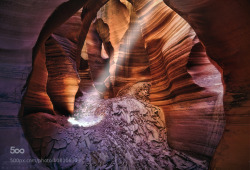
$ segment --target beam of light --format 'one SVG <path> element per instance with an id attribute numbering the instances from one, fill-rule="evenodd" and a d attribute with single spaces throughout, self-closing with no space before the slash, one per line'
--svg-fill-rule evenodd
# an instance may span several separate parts
<path id="1" fill-rule="evenodd" d="M 96 85 L 98 85 L 98 82 L 102 82 L 103 80 L 104 79 L 101 77 L 102 73 L 98 78 L 98 79 L 93 81 L 93 86 L 97 91 L 99 94 L 99 98 L 108 87 L 109 89 L 109 86 L 110 82 L 113 86 L 115 82 L 116 63 L 119 58 L 119 65 L 123 65 L 124 61 L 128 58 L 127 54 L 129 54 L 131 50 L 135 45 L 136 41 L 138 40 L 141 35 L 141 26 L 137 17 L 133 19 L 132 20 L 123 39 L 124 43 L 118 50 L 119 51 L 114 51 L 114 64 L 110 66 L 108 63 L 103 70 L 103 72 L 107 71 L 108 72 L 109 70 L 110 76 L 106 78 L 106 79 L 101 86 L 97 89 Z M 81 110 L 75 110 L 75 112 L 79 114 L 74 114 L 72 118 L 71 116 L 68 120 L 72 125 L 78 125 L 84 127 L 88 127 L 96 125 L 102 121 L 105 117 L 105 114 L 101 115 L 94 115 L 94 113 L 98 106 L 97 105 L 102 101 L 100 100 L 94 100 L 98 98 L 98 97 L 92 98 L 94 97 L 84 97 L 84 99 L 80 99 L 80 101 L 75 101 L 79 104 L 82 104 L 81 103 L 87 107 L 88 103 L 93 103 L 93 101 L 96 105 L 96 107 L 94 110 L 88 111 L 89 115 L 85 115 L 86 113 L 85 111 Z M 92 88 L 87 91 L 91 94 Z M 105 54 L 104 50 L 102 54 Z M 105 55 L 101 57 L 105 58 Z M 103 48 L 101 49 L 103 50 L 105 49 Z"/>
<path id="2" fill-rule="evenodd" d="M 85 117 L 78 120 L 74 117 L 70 117 L 68 120 L 68 123 L 69 121 L 72 125 L 76 125 L 84 127 L 90 127 L 95 125 L 99 123 L 103 120 L 103 116 L 97 116 L 99 117 L 93 116 L 85 116 Z"/>
<path id="3" fill-rule="evenodd" d="M 120 43 L 120 48 L 119 46 L 118 51 L 114 51 L 114 57 L 113 55 L 114 64 L 110 66 L 108 64 L 105 68 L 106 71 L 109 71 L 110 75 L 106 80 L 106 81 L 110 81 L 113 87 L 115 83 L 116 72 L 119 72 L 119 70 L 117 70 L 117 65 L 124 65 L 124 62 L 129 59 L 128 58 L 130 54 L 130 51 L 134 48 L 135 44 L 141 35 L 141 27 L 137 17 L 135 19 L 131 20 L 131 22 L 127 31 L 121 41 L 124 41 Z M 102 86 L 102 89 L 99 88 L 99 91 L 103 91 L 105 90 L 105 86 Z M 105 82 L 103 82 L 106 84 L 109 84 Z M 99 82 L 99 80 L 96 81 Z M 124 44 L 121 44 L 122 43 Z M 117 63 L 118 62 L 120 63 Z"/>
<path id="4" fill-rule="evenodd" d="M 103 119 L 105 115 L 105 111 L 101 112 L 103 113 L 97 112 L 96 113 L 96 109 L 101 106 L 100 105 L 103 100 L 100 99 L 100 95 L 96 92 L 90 92 L 88 93 L 84 93 L 82 97 L 77 98 L 75 105 L 76 105 L 76 110 L 75 108 L 73 117 L 68 118 L 68 122 L 69 122 L 73 125 L 77 125 L 83 127 L 90 127 L 95 125 L 101 122 Z"/>

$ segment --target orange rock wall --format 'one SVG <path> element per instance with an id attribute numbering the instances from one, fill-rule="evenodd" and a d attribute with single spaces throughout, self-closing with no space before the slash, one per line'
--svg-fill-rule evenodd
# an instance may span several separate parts
<path id="1" fill-rule="evenodd" d="M 223 71 L 223 83 L 225 92 L 223 100 L 225 111 L 226 125 L 224 134 L 211 163 L 211 169 L 217 168 L 226 169 L 249 169 L 250 147 L 250 139 L 249 132 L 250 124 L 249 93 L 250 81 L 249 77 L 250 71 L 249 67 L 250 55 L 249 45 L 250 33 L 250 15 L 249 10 L 250 6 L 250 2 L 246 0 L 241 1 L 225 0 L 220 1 L 212 0 L 204 0 L 197 3 L 192 0 L 185 1 L 165 0 L 165 3 L 171 7 L 185 19 L 187 20 L 196 32 L 199 38 L 205 46 L 207 54 L 220 66 Z"/>

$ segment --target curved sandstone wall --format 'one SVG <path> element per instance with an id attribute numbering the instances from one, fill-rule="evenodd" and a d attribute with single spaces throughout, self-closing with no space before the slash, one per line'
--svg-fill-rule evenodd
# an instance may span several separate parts
<path id="1" fill-rule="evenodd" d="M 173 0 L 165 0 L 165 3 L 171 7 L 185 19 L 189 22 L 206 48 L 208 55 L 220 66 L 223 71 L 223 77 L 225 92 L 223 100 L 225 111 L 226 123 L 225 132 L 213 158 L 211 168 L 240 169 L 245 169 L 249 168 L 249 146 L 249 124 L 249 93 L 250 81 L 249 76 L 250 70 L 248 65 L 250 53 L 249 46 L 249 40 L 250 36 L 249 32 L 250 26 L 249 1 L 245 0 L 241 1 L 225 0 L 220 1 L 212 0 L 206 0 L 200 1 L 198 5 L 194 0 L 189 0 L 184 2 Z"/>
<path id="2" fill-rule="evenodd" d="M 201 158 L 213 159 L 211 168 L 244 168 L 249 167 L 249 133 L 249 92 L 250 82 L 248 78 L 250 71 L 248 65 L 250 53 L 249 48 L 249 2 L 245 0 L 240 2 L 231 0 L 227 1 L 204 0 L 198 3 L 192 0 L 185 1 L 167 0 L 163 1 L 153 0 L 139 0 L 127 2 L 125 1 L 111 0 L 104 6 L 108 0 L 90 1 L 71 0 L 64 3 L 64 1 L 46 2 L 20 1 L 16 2 L 3 0 L 0 5 L 1 21 L 0 27 L 1 83 L 1 115 L 11 114 L 16 115 L 19 109 L 22 96 L 22 87 L 26 84 L 26 89 L 19 115 L 26 115 L 39 112 L 64 115 L 69 115 L 73 113 L 76 92 L 80 96 L 82 91 L 94 88 L 93 84 L 105 86 L 105 97 L 112 97 L 127 85 L 142 81 L 149 81 L 152 85 L 149 98 L 152 104 L 161 108 L 165 115 L 169 146 Z M 81 52 L 85 41 L 85 45 L 87 58 L 81 58 Z M 94 25 L 95 16 L 104 22 L 100 25 Z M 97 79 L 102 73 L 101 69 L 105 69 L 105 79 Z M 226 120 L 225 133 L 224 130 L 224 110 Z M 105 27 L 109 27 L 107 32 L 101 32 Z M 78 10 L 83 7 L 82 13 Z"/>

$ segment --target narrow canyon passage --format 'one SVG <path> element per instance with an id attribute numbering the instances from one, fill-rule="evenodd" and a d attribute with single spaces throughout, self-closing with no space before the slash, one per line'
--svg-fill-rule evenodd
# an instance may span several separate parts
<path id="1" fill-rule="evenodd" d="M 3 22 L 0 27 L 1 47 L 1 86 L 1 125 L 3 133 L 14 132 L 23 140 L 15 141 L 14 135 L 2 143 L 1 147 L 8 146 L 2 153 L 0 158 L 2 167 L 8 167 L 9 157 L 8 149 L 12 146 L 22 147 L 25 142 L 25 157 L 33 159 L 54 160 L 49 162 L 24 163 L 23 167 L 33 167 L 39 169 L 178 169 L 238 168 L 247 168 L 249 156 L 248 148 L 249 110 L 248 102 L 249 86 L 248 73 L 249 51 L 247 47 L 250 34 L 246 31 L 249 27 L 248 2 L 235 3 L 235 16 L 231 15 L 232 6 L 226 2 L 217 2 L 213 0 L 206 0 L 198 3 L 191 0 L 186 2 L 151 0 L 128 1 L 124 0 L 77 0 L 50 2 L 3 1 L 0 5 Z M 219 23 L 225 16 L 224 25 L 231 17 L 233 25 L 226 27 Z M 37 11 L 33 17 L 31 28 L 28 24 L 31 10 Z M 15 25 L 8 21 L 8 17 L 14 17 Z M 11 7 L 15 7 L 15 12 L 8 11 Z M 244 39 L 239 32 L 245 32 Z M 236 16 L 243 18 L 236 21 Z M 22 29 L 17 30 L 18 24 Z M 17 167 L 16 163 L 10 166 Z"/>
<path id="2" fill-rule="evenodd" d="M 41 112 L 36 120 L 36 114 L 30 114 L 24 108 L 24 130 L 31 146 L 37 155 L 43 159 L 68 157 L 66 152 L 74 152 L 77 160 L 83 159 L 81 163 L 71 163 L 69 167 L 103 168 L 112 167 L 132 169 L 136 168 L 165 169 L 208 169 L 208 163 L 223 132 L 224 123 L 222 98 L 223 92 L 220 73 L 209 60 L 199 40 L 190 26 L 182 18 L 160 1 L 150 2 L 141 8 L 148 13 L 137 12 L 137 5 L 118 1 L 110 1 L 97 12 L 96 17 L 90 25 L 81 53 L 80 63 L 77 64 L 78 37 L 81 33 L 81 10 L 76 13 L 61 26 L 56 29 L 46 42 L 44 47 L 48 74 L 48 80 L 46 85 L 46 91 L 52 104 L 55 115 L 73 115 L 69 120 L 74 126 L 65 128 L 63 135 L 58 135 L 43 132 L 40 137 L 33 131 L 38 125 L 31 122 L 44 122 Z M 86 139 L 81 134 L 85 133 L 85 129 L 74 129 L 76 125 L 85 126 L 97 133 L 86 133 L 85 137 L 90 135 L 91 148 L 96 148 L 96 152 L 88 151 L 86 160 L 82 152 L 71 151 L 74 143 L 86 143 Z M 163 115 L 160 120 L 165 124 L 158 127 L 157 122 L 151 122 L 157 115 L 142 110 L 151 110 L 157 106 L 160 107 L 159 112 Z M 150 102 L 154 105 L 137 102 L 132 98 L 118 98 L 125 95 L 143 96 L 146 102 Z M 115 131 L 117 123 L 111 121 L 116 114 L 117 109 L 123 112 L 118 119 L 122 130 Z M 79 134 L 79 138 L 74 138 L 68 143 L 62 138 L 67 138 L 69 128 L 74 135 Z M 109 160 L 102 160 L 100 155 L 95 158 L 91 159 L 96 153 L 101 154 L 105 151 Z M 146 90 L 139 86 L 140 82 L 150 83 L 151 88 Z M 193 157 L 180 153 L 183 156 L 172 154 L 178 150 L 191 154 Z M 64 164 L 58 163 L 54 164 L 47 164 L 50 168 L 56 166 L 67 168 Z M 81 151 L 88 150 L 90 146 L 85 148 L 81 145 L 76 147 Z M 119 147 L 123 147 L 124 153 L 116 153 Z M 143 150 L 147 144 L 148 148 L 142 153 L 131 150 Z M 100 146 L 93 146 L 96 140 L 101 141 Z M 162 150 L 161 154 L 157 156 L 154 150 Z M 156 11 L 161 11 L 162 15 L 155 16 Z M 29 90 L 23 100 L 28 100 Z M 54 145 L 61 153 L 54 152 Z M 118 139 L 130 142 L 120 143 Z M 64 144 L 57 146 L 57 140 Z M 154 140 L 161 144 L 154 146 Z M 27 107 L 33 106 L 30 103 L 23 106 Z M 55 124 L 61 122 L 54 118 Z M 115 24 L 119 21 L 124 21 L 119 25 Z M 177 116 L 186 116 L 180 120 Z M 198 157 L 201 162 L 193 160 Z M 98 98 L 106 98 L 99 102 Z M 52 129 L 58 129 L 52 126 L 48 126 Z M 157 136 L 162 136 L 160 142 Z M 141 120 L 134 122 L 130 119 Z M 165 128 L 163 133 L 158 131 Z M 111 149 L 112 142 L 115 148 Z M 159 128 L 155 130 L 152 125 Z M 119 159 L 118 164 L 114 158 Z"/>

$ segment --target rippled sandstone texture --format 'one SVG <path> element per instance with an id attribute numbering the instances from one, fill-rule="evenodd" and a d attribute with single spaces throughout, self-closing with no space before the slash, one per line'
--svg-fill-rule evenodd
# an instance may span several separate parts
<path id="1" fill-rule="evenodd" d="M 216 68 L 210 62 L 203 48 L 195 49 L 200 43 L 195 33 L 188 23 L 160 1 L 136 1 L 132 3 L 140 22 L 142 36 L 145 42 L 145 48 L 147 52 L 149 61 L 149 66 L 151 74 L 152 89 L 150 92 L 150 99 L 152 103 L 162 108 L 166 116 L 166 123 L 168 127 L 169 143 L 174 148 L 204 156 L 211 157 L 223 131 L 223 118 L 222 87 L 220 74 Z"/>
<path id="2" fill-rule="evenodd" d="M 28 86 L 21 110 L 22 115 L 39 116 L 38 112 L 43 112 L 44 117 L 47 113 L 68 115 L 73 113 L 74 98 L 79 80 L 77 74 L 76 67 L 80 67 L 79 76 L 82 80 L 79 85 L 82 89 L 89 90 L 95 81 L 90 72 L 91 68 L 102 68 L 104 61 L 101 57 L 105 51 L 110 58 L 110 76 L 104 83 L 107 88 L 111 86 L 107 95 L 114 96 L 123 88 L 122 84 L 135 83 L 138 79 L 150 80 L 152 85 L 150 97 L 152 104 L 161 107 L 165 114 L 168 131 L 168 142 L 171 147 L 210 159 L 217 148 L 211 167 L 226 168 L 244 168 L 249 167 L 249 132 L 249 66 L 249 2 L 245 0 L 241 1 L 225 1 L 205 0 L 198 3 L 192 0 L 184 1 L 169 0 L 164 2 L 184 18 L 186 22 L 161 1 L 155 1 L 141 0 L 121 3 L 117 0 L 109 1 L 110 5 L 104 6 L 109 16 L 98 13 L 97 17 L 101 18 L 109 27 L 111 45 L 97 29 L 90 26 L 95 14 L 106 1 L 84 1 L 72 0 L 62 5 L 51 15 L 52 11 L 64 1 L 45 2 L 41 1 L 7 1 L 3 0 L 0 5 L 1 19 L 1 52 L 1 116 L 5 118 L 11 114 L 16 116 L 20 106 L 21 90 L 32 67 L 32 51 L 33 47 L 33 71 L 28 82 Z M 84 6 L 79 32 L 81 38 L 72 43 L 72 39 L 63 33 L 58 31 L 58 27 L 83 6 Z M 95 42 L 99 42 L 97 50 L 98 54 L 91 57 L 92 63 L 81 59 L 79 54 L 89 28 L 93 31 L 89 38 L 97 38 Z M 136 48 L 128 50 L 119 44 L 130 44 L 131 38 L 123 37 L 130 32 L 138 32 L 140 38 L 135 40 Z M 226 130 L 218 149 L 217 145 L 223 132 L 223 103 L 225 107 Z M 223 75 L 225 94 L 223 93 L 218 68 Z M 55 53 L 59 53 L 61 61 L 52 63 Z M 117 54 L 125 54 L 125 63 L 121 64 Z M 129 23 L 138 23 L 136 29 L 128 29 Z M 117 18 L 113 20 L 116 24 L 112 23 L 112 15 L 120 12 Z M 73 28 L 66 23 L 62 30 Z M 75 53 L 69 53 L 69 49 L 76 49 Z M 124 70 L 125 74 L 119 73 L 119 70 Z M 46 125 L 40 128 L 46 130 Z M 114 51 L 114 56 L 112 56 L 112 47 Z M 66 73 L 65 68 L 71 70 Z M 101 46 L 102 40 L 105 47 Z M 87 53 L 92 54 L 87 48 Z M 56 36 L 51 34 L 58 32 Z M 144 67 L 146 71 L 140 71 Z M 34 47 L 36 40 L 38 44 Z M 61 72 L 56 76 L 57 71 Z M 121 9 L 116 11 L 111 9 Z M 63 87 L 63 91 L 58 87 Z M 50 15 L 52 16 L 45 22 Z M 210 60 L 208 56 L 214 60 Z"/>
<path id="3" fill-rule="evenodd" d="M 225 111 L 226 123 L 225 132 L 213 158 L 211 168 L 240 169 L 249 169 L 250 147 L 250 138 L 249 134 L 250 124 L 250 112 L 249 103 L 250 81 L 249 77 L 250 71 L 249 65 L 250 57 L 249 42 L 250 36 L 250 15 L 249 11 L 250 7 L 250 2 L 246 0 L 241 1 L 225 0 L 220 1 L 212 0 L 205 0 L 201 1 L 197 5 L 194 0 L 183 1 L 183 2 L 175 0 L 165 0 L 165 3 L 171 7 L 185 19 L 189 22 L 206 48 L 208 55 L 218 64 L 223 75 L 223 77 L 225 92 L 223 100 Z"/>
<path id="4" fill-rule="evenodd" d="M 0 5 L 0 122 L 1 127 L 0 132 L 3 138 L 1 138 L 0 151 L 1 159 L 0 157 L 1 168 L 5 169 L 2 165 L 7 165 L 7 168 L 13 168 L 12 165 L 16 166 L 16 164 L 10 164 L 10 157 L 12 156 L 9 152 L 9 148 L 12 146 L 16 146 L 25 148 L 25 158 L 30 158 L 28 145 L 26 139 L 25 139 L 17 117 L 21 104 L 21 100 L 24 93 L 23 89 L 33 65 L 33 70 L 41 70 L 36 76 L 38 79 L 32 82 L 33 86 L 42 85 L 46 84 L 46 74 L 44 74 L 45 59 L 41 60 L 37 62 L 33 60 L 32 54 L 32 50 L 35 45 L 43 26 L 48 18 L 59 5 L 63 4 L 66 0 L 45 1 L 41 0 L 28 0 L 22 0 L 18 1 L 12 0 L 1 0 Z M 47 95 L 44 89 L 37 88 L 34 96 L 31 95 L 32 101 L 30 107 L 39 109 L 33 109 L 32 114 L 39 110 L 47 113 L 47 109 L 42 109 L 53 106 L 50 102 L 47 102 Z M 62 6 L 71 6 L 62 18 L 67 18 L 67 15 L 73 15 L 82 5 L 82 1 L 69 1 Z M 26 163 L 14 168 L 25 168 Z M 54 27 L 61 23 L 59 19 L 58 21 L 54 22 Z M 61 8 L 62 11 L 67 9 Z"/>

